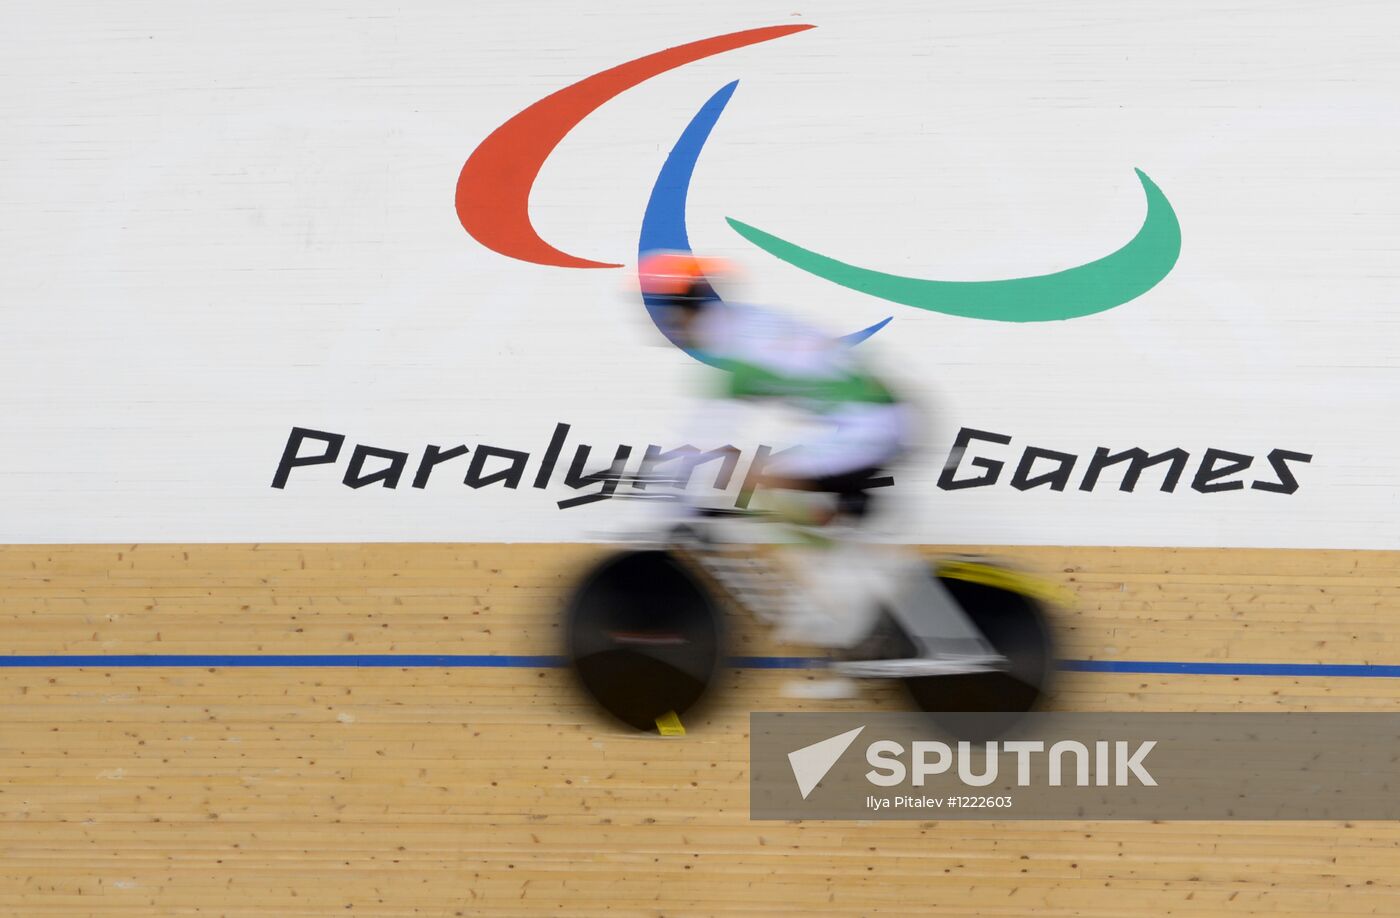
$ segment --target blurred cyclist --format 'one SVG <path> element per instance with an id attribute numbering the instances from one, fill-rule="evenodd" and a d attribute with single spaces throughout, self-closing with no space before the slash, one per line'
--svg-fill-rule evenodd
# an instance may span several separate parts
<path id="1" fill-rule="evenodd" d="M 782 400 L 817 421 L 817 432 L 804 443 L 773 458 L 762 470 L 761 484 L 780 493 L 819 492 L 836 498 L 822 507 L 805 502 L 775 508 L 784 519 L 819 527 L 838 517 L 857 522 L 869 512 L 870 494 L 889 465 L 908 449 L 912 413 L 863 363 L 847 343 L 783 315 L 720 300 L 710 281 L 727 270 L 725 263 L 682 252 L 654 252 L 644 256 L 638 267 L 644 294 L 669 338 L 724 374 L 723 394 L 733 400 Z M 852 539 L 823 539 L 808 532 L 806 541 L 822 550 L 787 554 L 785 560 L 805 588 L 777 609 L 778 639 L 841 649 L 847 658 L 837 669 L 850 675 L 887 676 L 976 671 L 1001 660 L 962 614 L 953 607 L 932 632 L 913 625 L 915 638 L 891 645 L 889 630 L 880 627 L 882 613 L 903 621 L 906 637 L 912 623 L 928 620 L 916 611 L 951 605 L 927 573 L 926 561 L 910 551 L 877 551 Z M 834 698 L 853 693 L 853 683 L 840 678 L 807 684 L 804 693 Z"/>
<path id="2" fill-rule="evenodd" d="M 888 466 L 907 449 L 911 412 L 862 364 L 851 347 L 824 332 L 777 313 L 722 301 L 711 286 L 711 278 L 728 271 L 722 260 L 698 258 L 686 252 L 652 252 L 639 265 L 642 288 L 673 341 L 725 373 L 722 394 L 734 400 L 778 400 L 797 409 L 816 422 L 818 430 L 802 445 L 774 457 L 764 466 L 761 484 L 767 488 L 835 495 L 835 506 L 782 507 L 785 516 L 810 525 L 822 525 L 839 516 L 851 521 L 861 519 L 868 513 L 872 488 Z"/>

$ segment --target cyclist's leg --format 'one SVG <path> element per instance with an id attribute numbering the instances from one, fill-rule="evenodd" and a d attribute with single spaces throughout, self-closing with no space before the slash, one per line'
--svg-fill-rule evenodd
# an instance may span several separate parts
<path id="1" fill-rule="evenodd" d="M 857 525 L 870 508 L 870 490 L 883 484 L 885 464 L 898 456 L 905 444 L 903 419 L 893 405 L 848 405 L 824 417 L 824 428 L 800 447 L 782 454 L 763 473 L 770 500 L 768 506 L 798 528 L 799 546 L 783 553 L 783 558 L 801 597 L 779 629 L 780 639 L 845 650 L 861 642 L 873 628 L 879 615 L 879 598 L 886 590 L 883 552 L 860 542 L 852 528 L 825 526 L 834 519 Z"/>
<path id="2" fill-rule="evenodd" d="M 819 527 L 837 518 L 856 523 L 870 511 L 871 489 L 891 483 L 882 471 L 906 450 L 908 419 L 904 405 L 851 404 L 822 416 L 822 428 L 803 444 L 774 458 L 764 469 L 762 483 L 773 494 L 772 509 L 796 523 Z M 830 496 L 825 500 L 811 498 L 817 494 Z"/>
<path id="3" fill-rule="evenodd" d="M 786 632 L 792 639 L 852 650 L 873 632 L 883 612 L 888 612 L 910 636 L 917 635 L 910 659 L 882 661 L 863 674 L 893 673 L 901 666 L 982 667 L 998 659 L 946 592 L 929 578 L 925 561 L 916 553 L 892 547 L 876 548 L 849 537 L 824 540 L 824 549 L 792 553 L 794 579 L 803 584 L 806 601 Z M 772 488 L 780 484 L 794 490 L 834 494 L 831 517 L 837 508 L 854 523 L 869 510 L 872 488 L 881 484 L 882 468 L 904 448 L 904 421 L 898 405 L 860 405 L 842 413 L 824 435 L 805 448 L 784 455 L 774 469 Z"/>

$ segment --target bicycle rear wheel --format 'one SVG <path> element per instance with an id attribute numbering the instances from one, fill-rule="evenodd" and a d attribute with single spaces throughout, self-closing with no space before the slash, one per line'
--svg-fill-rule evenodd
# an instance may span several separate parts
<path id="1" fill-rule="evenodd" d="M 920 709 L 934 713 L 968 712 L 989 715 L 977 720 L 992 736 L 1010 727 L 1023 713 L 1034 709 L 1045 696 L 1054 671 L 1053 635 L 1048 615 L 1042 604 L 1033 598 L 1001 586 L 947 577 L 938 577 L 993 648 L 1008 660 L 1004 668 L 995 672 L 919 677 L 903 680 L 910 695 Z M 961 731 L 971 719 L 957 718 L 957 725 Z"/>

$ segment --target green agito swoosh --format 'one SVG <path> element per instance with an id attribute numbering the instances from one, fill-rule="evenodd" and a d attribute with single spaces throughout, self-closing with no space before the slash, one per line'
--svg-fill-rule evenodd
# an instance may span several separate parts
<path id="1" fill-rule="evenodd" d="M 1179 257 L 1181 242 L 1180 226 L 1173 209 L 1158 187 L 1140 170 L 1136 170 L 1147 198 L 1147 213 L 1140 231 L 1120 249 L 1098 260 L 1052 274 L 988 281 L 943 281 L 893 275 L 848 264 L 801 247 L 729 217 L 726 222 L 748 241 L 778 258 L 812 274 L 872 296 L 926 310 L 965 317 L 1010 322 L 1052 321 L 1080 317 L 1117 307 L 1149 291 L 1170 272 Z"/>

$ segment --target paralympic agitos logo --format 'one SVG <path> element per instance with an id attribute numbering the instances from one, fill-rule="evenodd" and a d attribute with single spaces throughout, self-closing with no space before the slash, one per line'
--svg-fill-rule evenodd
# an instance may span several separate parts
<path id="1" fill-rule="evenodd" d="M 1170 273 L 1180 253 L 1180 225 L 1169 202 L 1151 178 L 1136 170 L 1146 196 L 1147 214 L 1137 234 L 1118 250 L 1096 260 L 1051 274 L 972 282 L 900 276 L 849 264 L 816 252 L 732 218 L 726 220 L 735 231 L 762 250 L 809 273 L 865 294 L 916 308 L 975 319 L 1015 322 L 1051 321 L 1080 317 L 1118 307 L 1148 291 Z M 623 265 L 592 260 L 563 252 L 542 239 L 532 225 L 528 207 L 531 188 L 546 159 L 572 128 L 604 103 L 648 79 L 696 60 L 815 28 L 808 25 L 757 28 L 699 40 L 647 55 L 589 76 L 530 105 L 492 132 L 468 157 L 456 186 L 456 210 L 463 226 L 478 242 L 503 255 L 536 264 L 569 268 L 615 268 Z M 653 186 L 639 234 L 638 253 L 658 249 L 690 251 L 685 211 L 692 173 L 705 142 L 739 83 L 729 82 L 704 103 L 677 140 Z M 850 344 L 864 340 L 891 321 L 892 317 L 844 337 Z"/>

